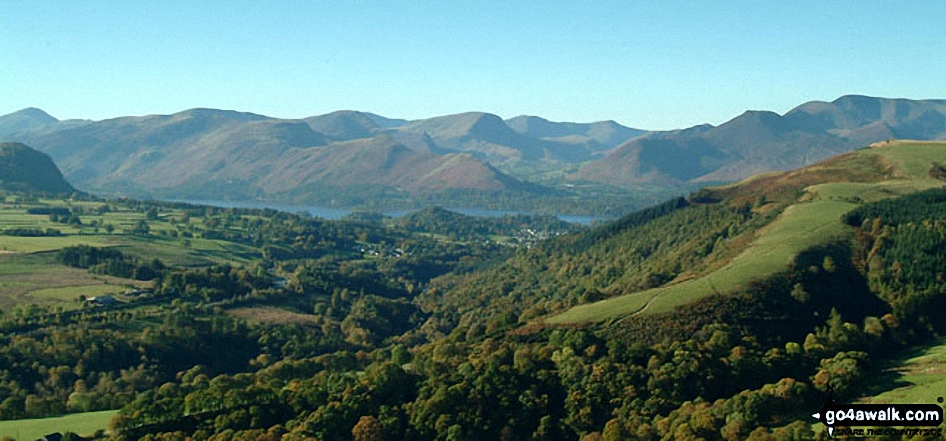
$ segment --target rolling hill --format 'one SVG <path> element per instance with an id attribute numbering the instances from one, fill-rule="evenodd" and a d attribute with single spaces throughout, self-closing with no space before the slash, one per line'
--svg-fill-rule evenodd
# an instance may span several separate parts
<path id="1" fill-rule="evenodd" d="M 398 127 L 406 123 L 405 120 L 390 119 L 377 115 L 365 112 L 353 111 L 337 111 L 328 114 L 310 117 L 303 120 L 314 130 L 336 140 L 348 140 L 373 137 L 383 130 Z"/>

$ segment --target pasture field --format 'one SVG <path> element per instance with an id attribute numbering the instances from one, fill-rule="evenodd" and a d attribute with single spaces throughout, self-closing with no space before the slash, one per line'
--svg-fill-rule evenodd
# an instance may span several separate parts
<path id="1" fill-rule="evenodd" d="M 788 207 L 771 223 L 760 230 L 748 248 L 717 270 L 696 278 L 672 282 L 660 287 L 577 306 L 559 314 L 543 319 L 548 324 L 572 324 L 616 319 L 632 315 L 662 313 L 700 298 L 717 293 L 726 294 L 741 289 L 750 281 L 762 279 L 788 267 L 794 257 L 808 248 L 840 238 L 852 230 L 841 222 L 841 216 L 861 204 L 943 186 L 944 182 L 931 176 L 930 168 L 946 163 L 946 143 L 905 141 L 878 145 L 858 151 L 851 162 L 858 164 L 856 155 L 877 156 L 893 173 L 894 178 L 873 183 L 844 182 L 813 185 L 805 189 L 805 193 L 797 203 Z M 750 178 L 744 184 L 751 185 L 754 179 Z"/>
<path id="2" fill-rule="evenodd" d="M 197 238 L 177 238 L 157 236 L 121 236 L 108 242 L 113 245 L 122 246 L 121 251 L 140 258 L 149 260 L 156 258 L 171 266 L 201 266 L 226 263 L 235 264 L 242 264 L 259 257 L 259 252 L 254 248 L 246 245 L 220 240 Z"/>
<path id="3" fill-rule="evenodd" d="M 19 441 L 29 441 L 37 439 L 47 434 L 56 432 L 63 433 L 70 431 L 81 436 L 91 435 L 100 430 L 107 430 L 110 419 L 116 414 L 117 410 L 80 413 L 48 418 L 4 421 L 0 421 L 0 437 L 9 436 Z"/>
<path id="4" fill-rule="evenodd" d="M 107 237 L 97 236 L 68 235 L 59 237 L 29 237 L 7 236 L 0 236 L 0 250 L 15 253 L 31 253 L 57 250 L 71 246 L 84 245 L 95 246 L 100 247 L 109 245 L 109 240 Z"/>
<path id="5" fill-rule="evenodd" d="M 112 293 L 120 293 L 130 289 L 148 286 L 150 283 L 102 275 L 92 274 L 83 269 L 73 268 L 58 264 L 53 253 L 17 254 L 10 253 L 0 255 L 0 311 L 8 311 L 19 305 L 31 304 L 48 307 L 52 309 L 61 308 L 65 310 L 75 309 L 82 306 L 76 299 L 81 295 L 88 297 Z"/>
<path id="6" fill-rule="evenodd" d="M 253 322 L 257 322 L 273 324 L 285 324 L 289 323 L 310 326 L 320 326 L 321 324 L 314 315 L 304 314 L 276 307 L 243 307 L 239 308 L 228 309 L 225 313 Z"/>
<path id="7" fill-rule="evenodd" d="M 67 267 L 57 262 L 56 251 L 70 246 L 83 245 L 99 247 L 115 247 L 127 254 L 143 260 L 159 259 L 167 265 L 177 267 L 200 266 L 225 263 L 239 265 L 259 258 L 259 250 L 251 246 L 222 240 L 197 237 L 180 237 L 183 231 L 198 232 L 203 223 L 201 218 L 186 219 L 183 211 L 163 208 L 157 219 L 148 219 L 144 213 L 118 203 L 46 199 L 30 200 L 15 196 L 0 197 L 0 313 L 7 313 L 18 306 L 31 305 L 67 310 L 80 308 L 79 296 L 91 297 L 107 294 L 119 294 L 130 289 L 149 287 L 151 283 L 91 273 L 83 269 Z M 28 210 L 38 208 L 63 208 L 78 214 L 81 224 L 57 222 L 49 214 L 29 214 Z M 62 235 L 34 237 L 1 234 L 16 229 L 40 230 L 44 232 L 48 229 L 57 230 Z M 147 223 L 150 234 L 133 234 L 133 228 L 143 221 Z"/>

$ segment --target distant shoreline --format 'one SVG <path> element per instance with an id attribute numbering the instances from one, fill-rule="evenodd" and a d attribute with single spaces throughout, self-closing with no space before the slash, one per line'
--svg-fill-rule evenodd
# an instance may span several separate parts
<path id="1" fill-rule="evenodd" d="M 273 209 L 292 213 L 305 212 L 313 216 L 331 220 L 339 220 L 357 210 L 307 205 L 297 205 L 273 203 L 258 201 L 234 201 L 187 199 L 168 199 L 169 202 L 177 202 L 224 207 L 260 209 Z M 445 209 L 469 216 L 482 217 L 500 217 L 506 215 L 544 215 L 539 213 L 509 210 L 498 210 L 475 208 L 458 208 L 444 207 Z M 563 221 L 587 226 L 605 220 L 600 217 L 558 214 L 549 214 Z M 382 211 L 384 215 L 392 217 L 400 217 L 417 210 L 395 210 L 391 211 Z"/>

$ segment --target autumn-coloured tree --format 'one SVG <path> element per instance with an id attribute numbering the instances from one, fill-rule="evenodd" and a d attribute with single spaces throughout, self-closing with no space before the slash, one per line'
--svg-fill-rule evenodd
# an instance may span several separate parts
<path id="1" fill-rule="evenodd" d="M 379 420 L 373 416 L 362 416 L 352 429 L 352 434 L 355 441 L 383 441 L 383 429 Z"/>

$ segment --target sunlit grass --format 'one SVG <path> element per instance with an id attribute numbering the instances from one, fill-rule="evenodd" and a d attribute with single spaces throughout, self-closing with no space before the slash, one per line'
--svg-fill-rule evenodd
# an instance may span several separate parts
<path id="1" fill-rule="evenodd" d="M 17 440 L 34 440 L 55 432 L 63 433 L 70 431 L 81 436 L 93 435 L 97 430 L 107 430 L 109 421 L 118 412 L 115 410 L 81 413 L 49 418 L 6 421 L 0 421 L 0 436 L 10 436 Z"/>
<path id="2" fill-rule="evenodd" d="M 946 341 L 941 341 L 939 344 L 926 349 L 920 354 L 908 359 L 903 360 L 887 369 L 884 375 L 890 380 L 889 389 L 871 397 L 865 398 L 864 402 L 892 404 L 936 404 L 938 398 L 946 396 Z"/>
<path id="3" fill-rule="evenodd" d="M 843 182 L 814 185 L 808 188 L 799 202 L 785 209 L 776 220 L 759 231 L 757 237 L 746 250 L 718 269 L 701 277 L 591 303 L 577 306 L 557 315 L 544 319 L 549 324 L 567 324 L 608 320 L 635 314 L 650 314 L 666 312 L 700 298 L 714 294 L 729 294 L 743 288 L 751 281 L 763 279 L 787 268 L 795 256 L 806 249 L 838 238 L 850 233 L 852 229 L 841 222 L 842 215 L 862 204 L 943 186 L 943 182 L 930 176 L 929 171 L 933 165 L 946 164 L 946 143 L 905 141 L 857 151 L 850 161 L 855 167 L 861 162 L 856 155 L 877 156 L 893 171 L 894 179 L 871 183 Z M 743 182 L 752 183 L 752 179 Z"/>

